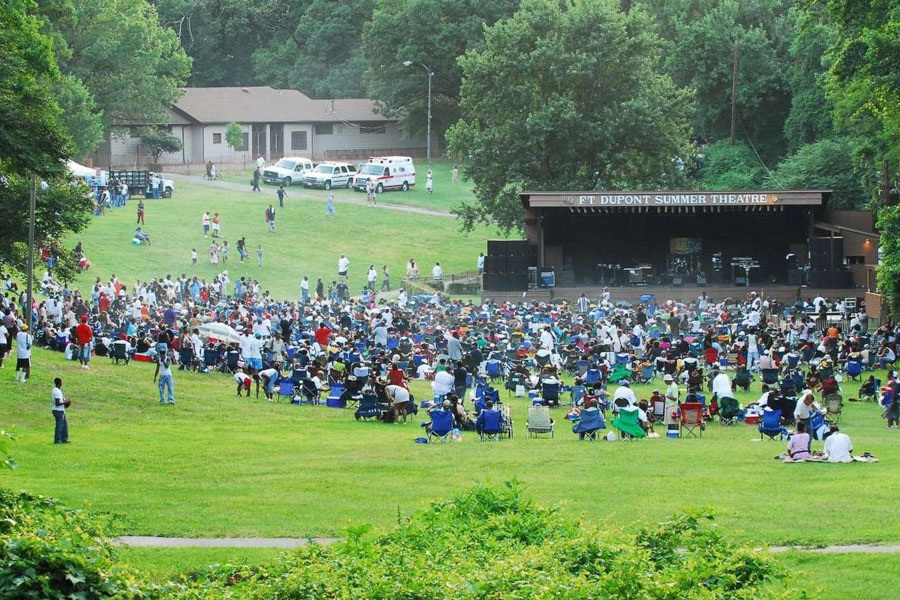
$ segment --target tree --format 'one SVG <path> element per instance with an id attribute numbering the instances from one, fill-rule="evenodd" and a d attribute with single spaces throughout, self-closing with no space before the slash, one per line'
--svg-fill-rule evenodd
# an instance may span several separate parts
<path id="1" fill-rule="evenodd" d="M 93 98 L 94 106 L 89 112 L 99 118 L 105 134 L 128 123 L 164 123 L 167 119 L 166 111 L 180 94 L 180 88 L 190 75 L 190 60 L 183 51 L 174 32 L 160 26 L 155 7 L 144 0 L 82 0 L 71 2 L 62 1 L 41 3 L 41 13 L 46 19 L 45 29 L 53 38 L 57 60 L 63 73 L 82 83 Z M 81 90 L 73 92 L 80 98 L 79 107 L 90 107 Z M 82 111 L 82 119 L 86 118 L 86 111 Z M 89 152 L 95 148 L 80 148 Z"/>
<path id="2" fill-rule="evenodd" d="M 95 150 L 103 138 L 103 111 L 99 109 L 92 94 L 81 81 L 70 75 L 63 75 L 55 86 L 56 99 L 62 110 L 60 120 L 73 141 L 73 156 L 80 157 L 89 154 Z"/>
<path id="3" fill-rule="evenodd" d="M 146 128 L 141 131 L 140 136 L 142 142 L 148 146 L 153 157 L 153 162 L 158 163 L 161 154 L 177 152 L 182 149 L 182 141 L 176 137 L 171 135 L 164 130 L 156 128 Z"/>
<path id="4" fill-rule="evenodd" d="M 880 234 L 881 263 L 878 267 L 877 276 L 879 292 L 883 295 L 893 315 L 900 315 L 900 206 L 896 205 L 879 209 L 877 221 L 877 228 Z"/>
<path id="5" fill-rule="evenodd" d="M 814 18 L 809 14 L 800 10 L 794 10 L 796 25 L 796 32 L 790 44 L 790 56 L 792 60 L 789 79 L 791 90 L 791 108 L 784 125 L 784 131 L 789 151 L 795 151 L 804 145 L 832 137 L 834 133 L 833 106 L 827 96 L 825 88 L 829 64 L 825 53 L 835 38 L 835 29 L 833 25 Z"/>
<path id="6" fill-rule="evenodd" d="M 862 174 L 853 163 L 852 148 L 846 138 L 834 138 L 806 145 L 784 159 L 766 181 L 766 185 L 776 189 L 811 189 L 820 188 L 833 190 L 829 206 L 838 209 L 860 209 L 865 208 L 868 196 L 862 184 Z"/>
<path id="7" fill-rule="evenodd" d="M 701 189 L 716 190 L 746 190 L 760 188 L 766 175 L 765 167 L 761 163 L 750 146 L 743 142 L 732 145 L 729 140 L 725 139 L 713 143 L 705 147 L 698 176 L 698 184 Z"/>
<path id="8" fill-rule="evenodd" d="M 227 127 L 225 136 L 227 144 L 234 150 L 244 147 L 243 128 L 238 123 L 232 122 Z"/>
<path id="9" fill-rule="evenodd" d="M 0 173 L 23 174 L 30 171 L 44 177 L 64 172 L 63 160 L 70 155 L 71 141 L 60 122 L 60 110 L 52 91 L 53 84 L 59 80 L 59 70 L 54 58 L 51 39 L 39 31 L 39 20 L 28 13 L 37 6 L 28 0 L 5 0 L 0 8 L 0 101 Z M 4 220 L 11 217 L 6 214 Z"/>
<path id="10" fill-rule="evenodd" d="M 459 103 L 463 70 L 457 59 L 468 50 L 484 48 L 484 28 L 512 14 L 519 5 L 519 0 L 495 0 L 489 3 L 472 0 L 406 0 L 401 2 L 381 0 L 363 31 L 363 42 L 368 65 L 365 75 L 368 96 L 376 100 L 383 115 L 402 117 L 406 129 L 423 133 L 426 129 L 427 75 L 420 65 L 428 66 L 434 71 L 432 95 L 432 130 L 438 140 L 445 130 L 462 116 Z M 412 61 L 411 67 L 404 66 L 404 61 Z"/>
<path id="11" fill-rule="evenodd" d="M 516 194 L 523 189 L 601 190 L 605 189 L 652 188 L 677 184 L 680 178 L 677 159 L 687 149 L 689 92 L 679 88 L 658 69 L 661 43 L 647 14 L 639 10 L 620 12 L 612 0 L 574 0 L 563 9 L 555 0 L 527 0 L 513 17 L 486 28 L 483 50 L 470 50 L 460 59 L 463 75 L 460 104 L 465 116 L 446 133 L 452 153 L 469 161 L 466 172 L 474 181 L 478 205 L 466 204 L 455 209 L 467 228 L 477 221 L 494 222 L 507 229 L 521 225 L 521 205 Z"/>

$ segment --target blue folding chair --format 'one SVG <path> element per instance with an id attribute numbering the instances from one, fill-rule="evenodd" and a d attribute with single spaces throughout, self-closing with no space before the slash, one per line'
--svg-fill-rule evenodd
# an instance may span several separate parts
<path id="1" fill-rule="evenodd" d="M 599 409 L 588 409 L 581 412 L 581 419 L 572 426 L 572 431 L 579 435 L 579 439 L 586 440 L 596 440 L 596 435 L 598 431 L 607 428 L 602 413 Z"/>
<path id="2" fill-rule="evenodd" d="M 294 392 L 294 383 L 291 379 L 287 378 L 281 378 L 278 382 L 277 394 L 279 398 L 284 397 L 288 398 L 289 402 L 293 398 Z"/>
<path id="3" fill-rule="evenodd" d="M 847 362 L 846 369 L 847 375 L 853 380 L 858 380 L 863 372 L 862 364 L 860 361 L 852 360 Z"/>
<path id="4" fill-rule="evenodd" d="M 428 440 L 432 442 L 432 439 L 439 440 L 442 442 L 449 442 L 451 433 L 455 426 L 455 424 L 452 412 L 440 409 L 431 411 L 429 414 L 431 421 L 428 433 Z"/>
<path id="5" fill-rule="evenodd" d="M 545 405 L 559 405 L 559 401 L 560 383 L 555 383 L 541 382 L 541 396 Z"/>
<path id="6" fill-rule="evenodd" d="M 502 366 L 499 360 L 490 360 L 486 362 L 485 367 L 487 375 L 491 380 L 492 382 L 503 378 Z"/>
<path id="7" fill-rule="evenodd" d="M 502 431 L 503 433 L 502 415 L 499 410 L 492 409 L 482 411 L 479 415 L 476 425 L 476 429 L 479 435 L 481 441 L 500 441 Z"/>
<path id="8" fill-rule="evenodd" d="M 589 368 L 585 375 L 585 384 L 589 386 L 598 383 L 600 380 L 602 375 L 599 368 Z"/>

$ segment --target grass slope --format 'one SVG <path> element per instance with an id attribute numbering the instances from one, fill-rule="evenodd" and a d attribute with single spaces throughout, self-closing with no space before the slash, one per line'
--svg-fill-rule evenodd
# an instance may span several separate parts
<path id="1" fill-rule="evenodd" d="M 718 513 L 722 526 L 738 537 L 756 543 L 838 543 L 900 540 L 900 522 L 893 518 L 900 481 L 896 476 L 899 431 L 887 431 L 874 404 L 850 404 L 842 420 L 858 452 L 869 450 L 883 461 L 874 465 L 783 464 L 772 459 L 784 444 L 759 441 L 755 428 L 711 426 L 702 439 L 654 440 L 632 443 L 579 443 L 556 410 L 557 434 L 554 439 L 525 440 L 526 403 L 521 399 L 512 400 L 517 438 L 497 444 L 481 444 L 471 432 L 460 445 L 413 445 L 421 430 L 415 423 L 402 426 L 355 422 L 349 411 L 234 398 L 230 377 L 211 374 L 176 373 L 177 406 L 159 407 L 150 365 L 113 366 L 98 358 L 90 372 L 81 371 L 58 354 L 41 351 L 36 354 L 36 377 L 28 385 L 15 384 L 8 369 L 0 379 L 0 415 L 20 436 L 13 449 L 20 469 L 0 475 L 0 483 L 57 497 L 72 505 L 119 514 L 122 533 L 193 536 L 320 536 L 340 534 L 348 524 L 366 521 L 385 528 L 427 501 L 447 497 L 474 482 L 519 479 L 540 503 L 562 502 L 568 511 L 627 528 L 637 521 L 655 522 L 684 507 L 709 507 Z M 52 376 L 61 375 L 75 403 L 70 415 L 72 445 L 54 448 L 49 403 Z M 417 381 L 413 390 L 420 399 L 428 396 L 428 387 Z M 859 510 L 841 508 L 850 497 Z M 648 395 L 649 387 L 638 387 L 639 396 Z M 742 402 L 756 395 L 756 385 Z"/>
<path id="2" fill-rule="evenodd" d="M 383 263 L 389 266 L 394 289 L 405 274 L 406 262 L 414 256 L 424 277 L 436 261 L 441 261 L 445 274 L 474 270 L 478 253 L 486 250 L 486 240 L 501 237 L 498 232 L 482 227 L 469 234 L 460 233 L 457 219 L 345 204 L 336 199 L 336 217 L 326 217 L 323 191 L 319 200 L 288 197 L 284 210 L 279 208 L 273 188 L 257 193 L 218 189 L 184 182 L 173 199 L 146 200 L 146 232 L 152 236 L 152 246 L 132 246 L 130 242 L 136 222 L 136 200 L 124 208 L 111 209 L 105 217 L 96 217 L 88 229 L 77 236 L 94 266 L 79 277 L 75 285 L 83 291 L 87 291 L 97 276 L 104 280 L 114 273 L 129 286 L 136 280 L 184 273 L 211 281 L 214 276 L 226 268 L 233 282 L 242 276 L 255 278 L 278 299 L 299 298 L 299 282 L 305 274 L 314 288 L 316 277 L 322 277 L 326 285 L 336 278 L 336 264 L 340 254 L 346 254 L 351 260 L 350 278 L 351 292 L 357 295 L 363 287 L 368 266 L 374 263 L 380 274 Z M 202 236 L 201 218 L 205 209 L 222 216 L 222 239 L 227 240 L 230 248 L 228 264 L 211 265 L 208 259 L 211 239 Z M 266 232 L 264 213 L 269 203 L 276 207 L 277 233 Z M 244 235 L 251 255 L 245 263 L 239 263 L 236 247 L 237 240 Z M 257 269 L 256 248 L 261 242 L 264 252 L 264 267 Z M 200 258 L 196 266 L 191 266 L 190 253 L 195 247 Z"/>

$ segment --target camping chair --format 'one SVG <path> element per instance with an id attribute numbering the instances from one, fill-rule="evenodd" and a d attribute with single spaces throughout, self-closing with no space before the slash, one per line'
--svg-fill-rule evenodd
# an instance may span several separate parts
<path id="1" fill-rule="evenodd" d="M 574 364 L 573 369 L 574 374 L 578 377 L 584 377 L 588 371 L 590 367 L 590 362 L 586 360 L 576 360 Z"/>
<path id="2" fill-rule="evenodd" d="M 450 442 L 451 433 L 455 426 L 454 420 L 452 412 L 439 409 L 430 411 L 429 415 L 431 419 L 431 423 L 428 432 L 429 443 L 433 438 L 442 442 Z"/>
<path id="3" fill-rule="evenodd" d="M 654 369 L 652 365 L 643 365 L 641 367 L 637 382 L 643 384 L 650 383 L 654 376 Z"/>
<path id="4" fill-rule="evenodd" d="M 527 437 L 533 437 L 542 434 L 549 434 L 551 438 L 553 437 L 554 425 L 550 416 L 549 407 L 542 405 L 534 405 L 529 408 L 527 426 Z"/>
<path id="5" fill-rule="evenodd" d="M 702 437 L 704 426 L 704 422 L 703 418 L 704 408 L 702 404 L 685 402 L 680 405 L 680 421 L 679 434 L 682 438 L 686 433 L 694 437 Z M 699 435 L 696 433 L 699 429 Z"/>
<path id="6" fill-rule="evenodd" d="M 228 351 L 226 355 L 226 367 L 232 374 L 236 373 L 239 368 L 239 364 L 240 354 L 238 351 Z"/>
<path id="7" fill-rule="evenodd" d="M 510 412 L 510 406 L 506 404 L 500 404 L 498 408 L 502 416 L 501 427 L 501 435 L 503 435 L 509 439 L 512 439 L 513 435 L 513 421 Z"/>
<path id="8" fill-rule="evenodd" d="M 559 399 L 560 383 L 541 382 L 541 396 L 545 404 L 548 405 L 559 406 Z"/>
<path id="9" fill-rule="evenodd" d="M 342 384 L 335 383 L 330 385 L 328 394 L 326 398 L 326 406 L 334 408 L 345 408 L 344 392 L 345 388 Z"/>
<path id="10" fill-rule="evenodd" d="M 283 378 L 278 381 L 277 395 L 279 398 L 284 397 L 288 398 L 289 403 L 292 399 L 294 394 L 294 383 L 288 378 Z"/>
<path id="11" fill-rule="evenodd" d="M 623 379 L 629 379 L 630 375 L 627 364 L 625 363 L 617 363 L 608 377 L 608 380 L 613 383 L 616 383 Z"/>
<path id="12" fill-rule="evenodd" d="M 734 398 L 728 397 L 719 398 L 719 407 L 718 412 L 720 425 L 726 426 L 730 426 L 734 424 L 734 420 L 740 413 L 740 409 L 738 401 Z"/>
<path id="13" fill-rule="evenodd" d="M 779 436 L 779 440 L 783 440 L 787 434 L 787 430 L 781 426 L 781 421 L 782 411 L 780 410 L 764 410 L 762 415 L 761 422 L 758 428 L 761 441 L 766 435 L 770 440 L 775 441 L 775 436 Z"/>
<path id="14" fill-rule="evenodd" d="M 765 369 L 761 370 L 761 374 L 762 382 L 766 384 L 772 385 L 778 383 L 778 379 L 779 371 L 776 367 L 771 369 Z"/>
<path id="15" fill-rule="evenodd" d="M 354 416 L 357 421 L 362 420 L 368 421 L 371 418 L 380 419 L 383 411 L 380 405 L 379 405 L 377 396 L 373 393 L 365 393 L 362 397 L 356 410 Z"/>
<path id="16" fill-rule="evenodd" d="M 586 390 L 584 385 L 579 384 L 575 384 L 570 388 L 571 402 L 571 406 L 574 407 L 578 406 L 579 402 L 581 402 Z"/>
<path id="17" fill-rule="evenodd" d="M 500 410 L 485 410 L 483 413 L 483 420 L 481 428 L 478 432 L 481 441 L 499 441 L 500 437 L 503 432 L 502 421 L 503 419 Z"/>
<path id="18" fill-rule="evenodd" d="M 859 379 L 863 371 L 863 369 L 861 361 L 855 360 L 849 360 L 846 365 L 846 372 L 850 379 L 855 380 Z"/>
<path id="19" fill-rule="evenodd" d="M 319 391 L 312 379 L 306 379 L 301 382 L 300 391 L 301 397 L 311 404 L 319 404 Z"/>
<path id="20" fill-rule="evenodd" d="M 626 437 L 638 439 L 646 437 L 646 433 L 639 423 L 639 410 L 635 408 L 633 409 L 620 409 L 618 417 L 612 420 L 612 426 L 620 431 Z"/>
<path id="21" fill-rule="evenodd" d="M 589 386 L 597 383 L 601 380 L 602 374 L 600 368 L 589 368 L 585 374 L 585 384 Z"/>
<path id="22" fill-rule="evenodd" d="M 734 384 L 735 388 L 741 388 L 745 391 L 749 391 L 750 384 L 752 379 L 749 371 L 744 367 L 742 367 L 737 369 L 734 379 Z"/>
<path id="23" fill-rule="evenodd" d="M 124 360 L 126 365 L 127 365 L 129 361 L 129 357 L 127 352 L 125 343 L 114 342 L 111 347 L 110 354 L 110 359 L 118 365 L 120 360 Z"/>
<path id="24" fill-rule="evenodd" d="M 511 394 L 515 393 L 518 386 L 522 386 L 524 388 L 525 383 L 524 376 L 519 373 L 511 373 L 507 379 L 504 386 Z"/>
<path id="25" fill-rule="evenodd" d="M 207 372 L 215 370 L 219 362 L 219 358 L 220 354 L 218 349 L 211 347 L 207 347 L 204 353 L 203 362 L 204 367 Z"/>
<path id="26" fill-rule="evenodd" d="M 842 396 L 838 393 L 832 393 L 825 396 L 824 401 L 826 407 L 827 415 L 826 413 L 827 420 L 837 424 L 840 422 L 842 411 Z"/>
<path id="27" fill-rule="evenodd" d="M 652 402 L 651 411 L 649 417 L 653 422 L 663 422 L 665 418 L 665 402 L 664 398 L 659 400 L 655 400 Z"/>
<path id="28" fill-rule="evenodd" d="M 485 368 L 487 376 L 491 379 L 492 382 L 503 378 L 502 366 L 499 360 L 488 360 L 485 364 Z"/>
<path id="29" fill-rule="evenodd" d="M 579 435 L 579 439 L 595 441 L 596 437 L 598 431 L 606 427 L 602 412 L 598 409 L 589 409 L 581 411 L 581 419 L 572 426 L 572 431 Z"/>

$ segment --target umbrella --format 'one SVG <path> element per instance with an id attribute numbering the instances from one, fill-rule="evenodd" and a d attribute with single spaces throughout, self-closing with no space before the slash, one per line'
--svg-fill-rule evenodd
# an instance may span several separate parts
<path id="1" fill-rule="evenodd" d="M 203 338 L 208 338 L 229 343 L 240 343 L 240 336 L 233 328 L 226 324 L 217 322 L 205 323 L 199 327 L 199 335 Z"/>

